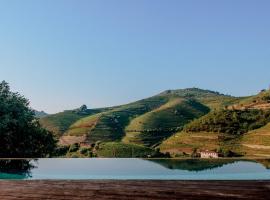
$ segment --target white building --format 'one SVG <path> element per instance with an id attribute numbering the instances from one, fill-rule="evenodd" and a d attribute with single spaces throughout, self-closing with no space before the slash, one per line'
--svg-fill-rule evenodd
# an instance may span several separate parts
<path id="1" fill-rule="evenodd" d="M 201 159 L 202 158 L 219 158 L 219 154 L 215 152 L 211 151 L 204 151 L 200 152 Z"/>

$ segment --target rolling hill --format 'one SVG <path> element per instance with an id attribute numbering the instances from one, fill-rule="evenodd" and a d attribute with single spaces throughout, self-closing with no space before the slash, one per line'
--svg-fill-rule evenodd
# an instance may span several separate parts
<path id="1" fill-rule="evenodd" d="M 221 152 L 228 155 L 232 152 L 241 155 L 256 155 L 256 149 L 261 155 L 269 153 L 264 142 L 257 142 L 257 144 L 250 142 L 257 137 L 265 137 L 268 142 L 268 134 L 264 135 L 257 132 L 268 130 L 267 123 L 270 123 L 269 100 L 270 91 L 262 91 L 258 95 L 247 97 L 235 97 L 208 90 L 204 90 L 196 88 L 187 88 L 189 89 L 172 90 L 168 90 L 154 96 L 131 103 L 114 107 L 95 109 L 87 109 L 86 105 L 80 108 L 46 116 L 40 119 L 40 123 L 46 128 L 54 132 L 60 139 L 60 144 L 65 145 L 70 145 L 76 143 L 85 143 L 91 145 L 101 142 L 104 152 L 109 152 L 111 148 L 117 149 L 121 152 L 120 148 L 124 149 L 134 144 L 136 148 L 143 147 L 140 151 L 148 149 L 160 149 L 164 153 L 169 152 L 173 156 L 190 156 L 194 151 L 207 150 L 213 150 Z"/>
<path id="2" fill-rule="evenodd" d="M 182 129 L 184 125 L 188 123 L 194 119 L 204 115 L 209 112 L 209 108 L 198 102 L 194 100 L 189 100 L 177 97 L 172 97 L 169 101 L 158 108 L 137 117 L 131 121 L 125 130 L 126 134 L 122 141 L 125 143 L 131 143 L 140 144 L 146 146 L 152 146 L 158 144 L 165 139 L 170 136 L 174 133 Z"/>
<path id="3" fill-rule="evenodd" d="M 120 106 L 108 108 L 94 109 L 81 108 L 51 115 L 45 117 L 40 119 L 40 123 L 46 128 L 52 131 L 59 137 L 79 137 L 86 136 L 86 142 L 93 143 L 97 141 L 108 142 L 118 142 L 122 141 L 126 143 L 133 143 L 148 146 L 156 145 L 179 130 L 181 130 L 185 124 L 189 123 L 192 119 L 197 118 L 207 113 L 212 109 L 221 108 L 225 106 L 239 101 L 239 98 L 221 94 L 207 90 L 203 90 L 196 88 L 191 88 L 187 89 L 166 91 L 155 96 L 132 103 Z M 133 141 L 134 135 L 136 141 Z"/>

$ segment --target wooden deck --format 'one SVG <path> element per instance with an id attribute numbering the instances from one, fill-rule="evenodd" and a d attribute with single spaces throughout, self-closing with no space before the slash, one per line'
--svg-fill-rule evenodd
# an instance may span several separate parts
<path id="1" fill-rule="evenodd" d="M 198 199 L 202 200 L 217 199 L 240 199 L 251 200 L 270 199 L 270 181 L 238 181 L 234 182 L 230 181 L 0 181 L 0 200 L 20 200 L 25 199 L 29 200 L 52 199 L 66 200 L 89 199 L 113 199 L 117 200 L 126 199 L 163 199 Z"/>

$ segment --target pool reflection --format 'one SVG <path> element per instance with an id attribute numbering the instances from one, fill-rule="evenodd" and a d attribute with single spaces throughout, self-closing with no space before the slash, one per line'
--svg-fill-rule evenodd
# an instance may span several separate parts
<path id="1" fill-rule="evenodd" d="M 53 159 L 48 158 L 46 159 L 6 160 L 0 160 L 0 179 L 13 179 L 17 180 L 24 179 L 33 179 L 37 180 L 52 179 L 93 180 L 97 179 L 130 180 L 138 179 L 141 180 L 266 180 L 270 180 L 270 159 L 243 160 L 229 159 L 212 159 L 207 160 L 195 159 L 113 159 L 67 159 L 63 158 Z"/>
<path id="2" fill-rule="evenodd" d="M 12 178 L 17 179 L 26 179 L 31 177 L 31 170 L 37 167 L 35 164 L 36 160 L 30 160 L 24 159 L 26 160 L 16 159 L 7 159 L 3 160 L 0 160 L 0 179 L 8 179 Z"/>

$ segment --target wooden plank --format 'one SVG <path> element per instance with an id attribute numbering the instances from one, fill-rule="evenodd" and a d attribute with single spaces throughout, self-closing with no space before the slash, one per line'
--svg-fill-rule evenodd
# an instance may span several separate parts
<path id="1" fill-rule="evenodd" d="M 270 199 L 269 195 L 270 189 L 270 181 L 52 181 L 43 180 L 39 181 L 0 181 L 0 200 L 21 200 L 28 199 L 32 200 L 45 199 L 75 200 L 80 199 L 115 199 L 119 200 L 124 199 L 181 199 L 198 199 L 202 200 L 217 199 L 249 199 L 251 200 Z"/>

